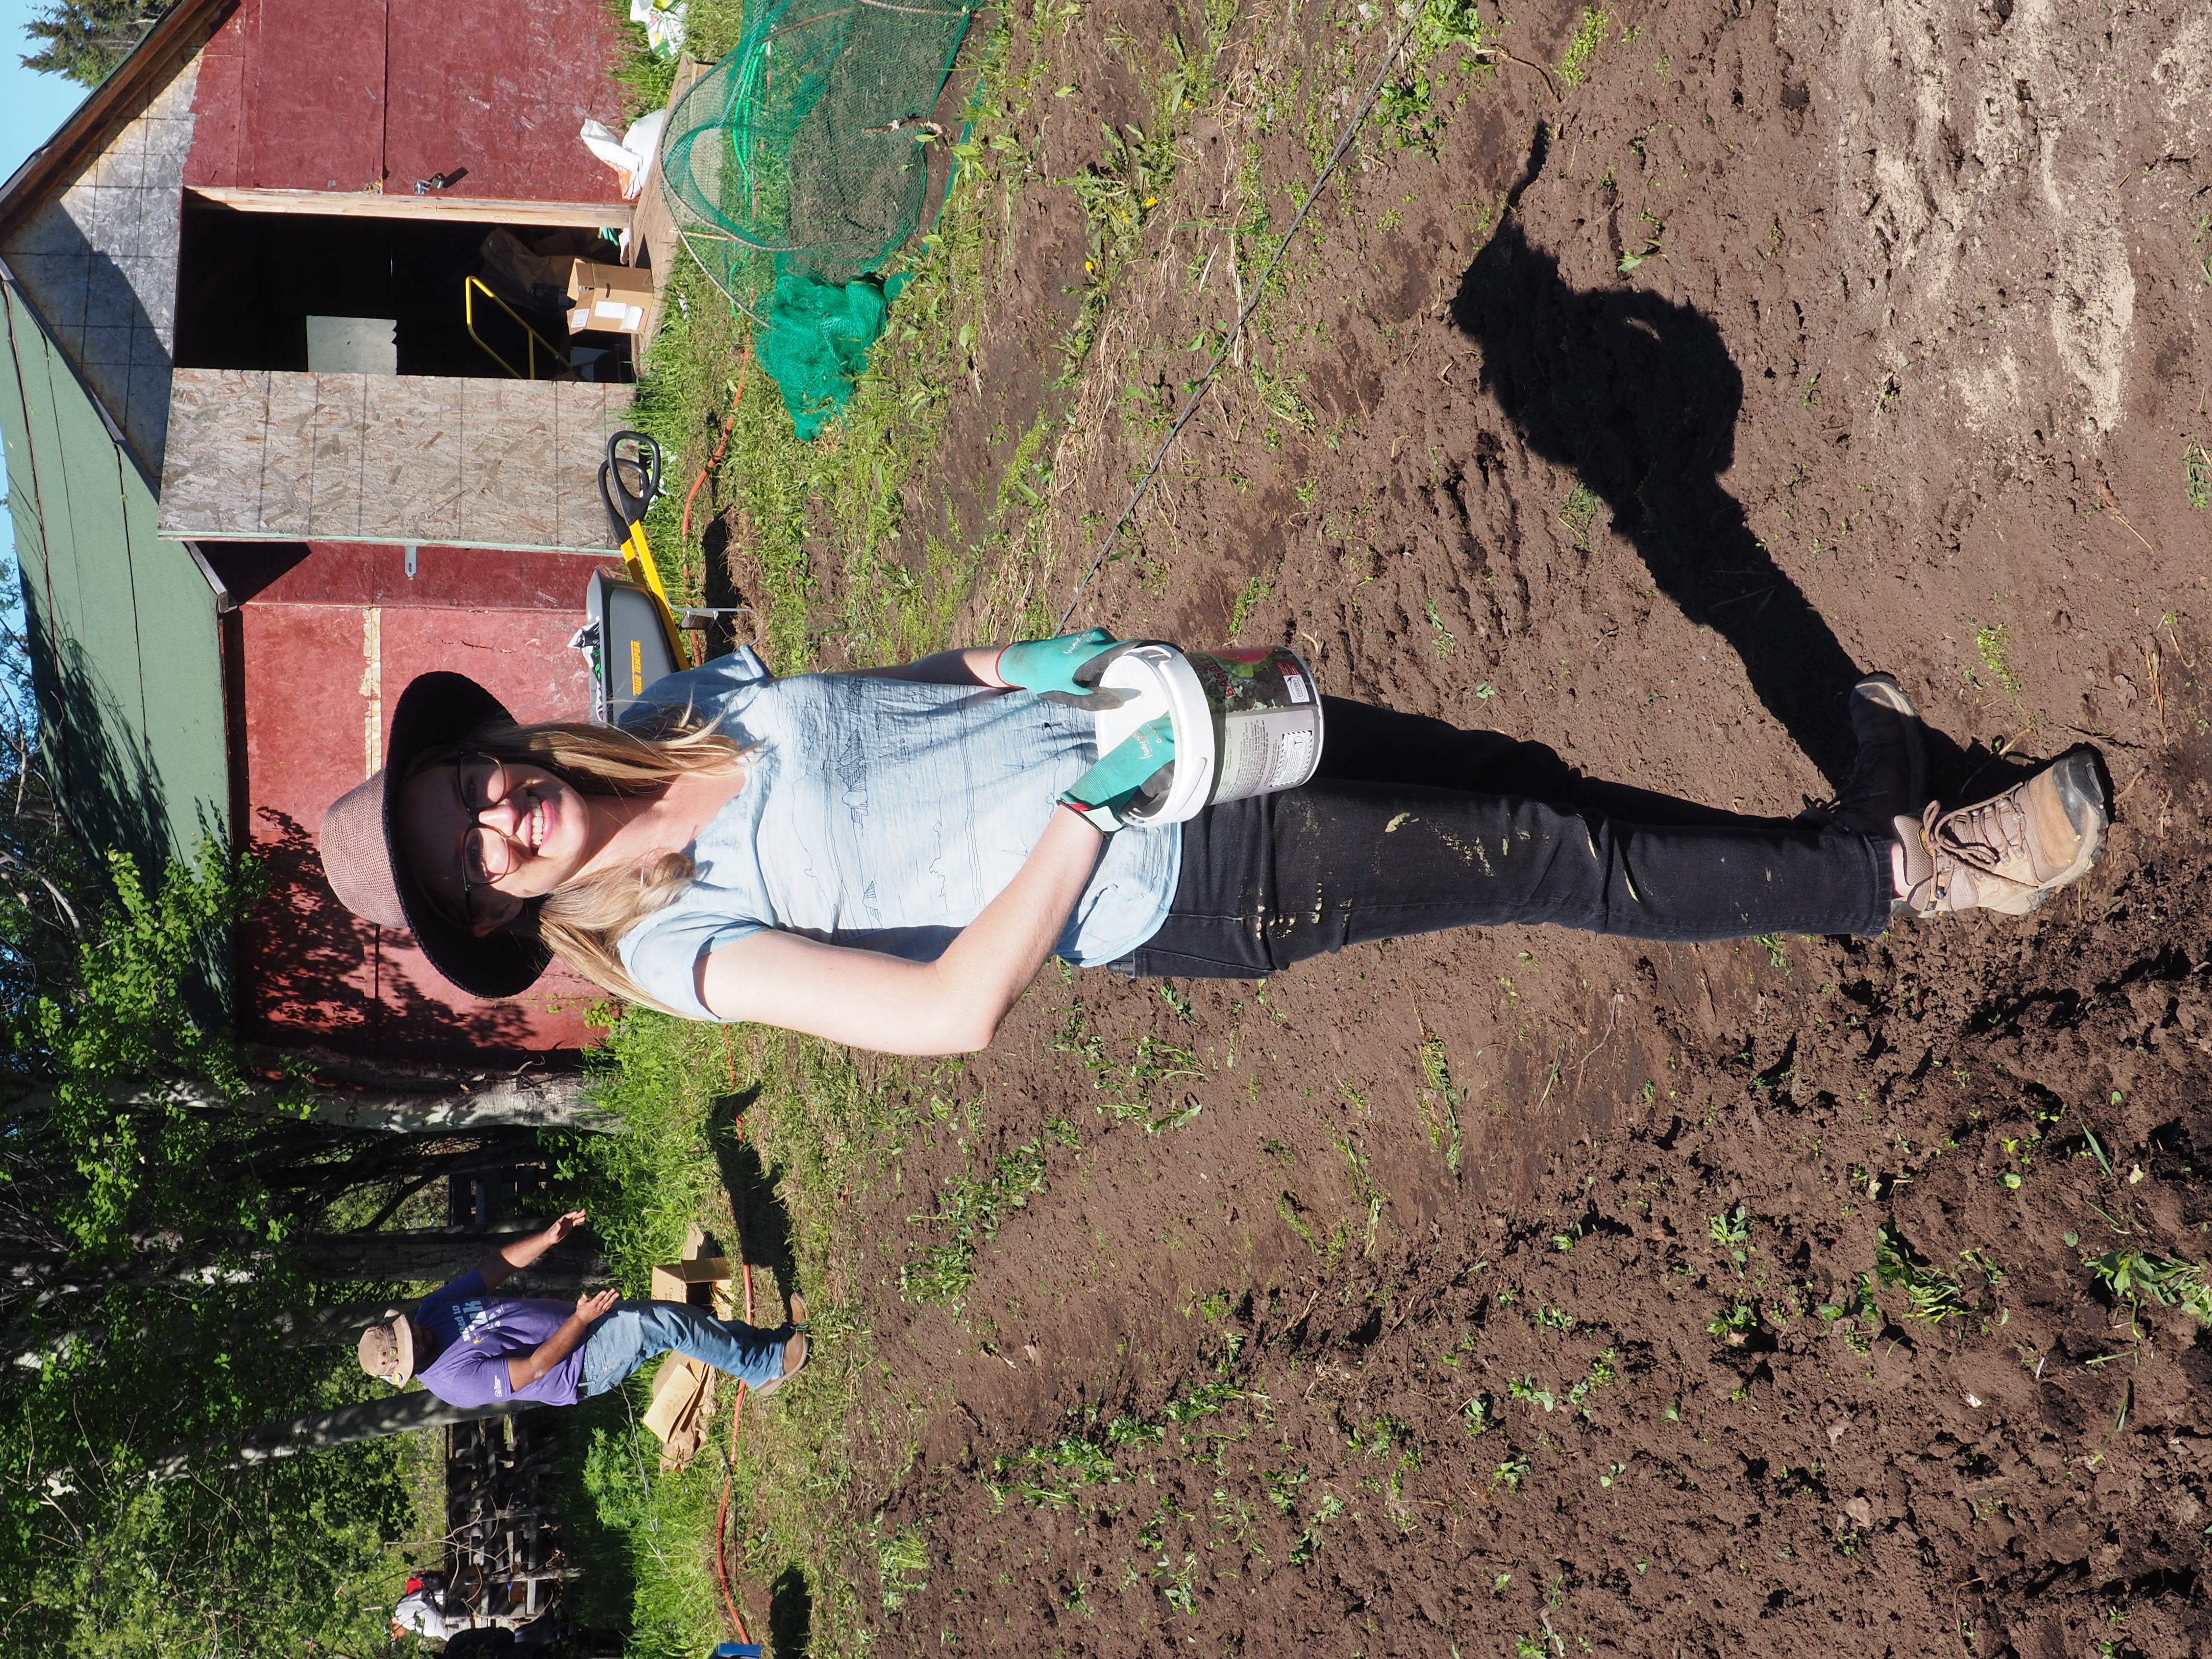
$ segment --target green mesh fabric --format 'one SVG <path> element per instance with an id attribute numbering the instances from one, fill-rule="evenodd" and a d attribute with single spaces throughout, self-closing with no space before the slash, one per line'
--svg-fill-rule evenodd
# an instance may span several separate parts
<path id="1" fill-rule="evenodd" d="M 896 276 L 884 285 L 860 278 L 841 284 L 825 282 L 808 270 L 787 268 L 779 275 L 763 307 L 763 325 L 754 346 L 761 367 L 777 382 L 799 439 L 811 441 L 843 405 L 865 366 L 867 352 L 885 325 L 890 300 L 895 298 L 903 278 Z"/>
<path id="2" fill-rule="evenodd" d="M 914 124 L 931 118 L 974 9 L 956 0 L 764 0 L 735 50 L 700 78 L 671 109 L 660 153 L 661 185 L 684 242 L 736 304 L 757 315 L 781 272 L 801 269 L 839 287 L 881 268 L 917 230 L 927 193 L 927 137 Z"/>

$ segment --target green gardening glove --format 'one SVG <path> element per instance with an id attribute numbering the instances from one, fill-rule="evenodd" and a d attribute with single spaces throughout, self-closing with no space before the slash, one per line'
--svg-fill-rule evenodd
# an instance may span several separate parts
<path id="1" fill-rule="evenodd" d="M 1094 628 L 1079 634 L 1011 644 L 1001 649 L 996 665 L 997 677 L 1009 685 L 1042 695 L 1054 694 L 1084 698 L 1096 689 L 1078 681 L 1077 672 L 1119 643 L 1105 629 Z"/>
<path id="2" fill-rule="evenodd" d="M 1057 799 L 1108 834 L 1124 827 L 1124 813 L 1139 800 L 1148 783 L 1173 763 L 1175 747 L 1170 718 L 1164 715 L 1143 725 L 1098 761 Z"/>

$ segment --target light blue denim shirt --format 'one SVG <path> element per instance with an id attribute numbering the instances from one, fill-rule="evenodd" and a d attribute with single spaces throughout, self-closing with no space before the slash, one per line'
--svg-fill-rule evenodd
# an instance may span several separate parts
<path id="1" fill-rule="evenodd" d="M 694 973 L 704 951 L 770 928 L 921 961 L 933 960 L 1012 881 L 1056 810 L 1055 798 L 1097 759 L 1093 716 L 1027 694 L 844 675 L 770 678 L 749 650 L 660 680 L 647 694 L 655 706 L 690 706 L 749 750 L 747 782 L 687 848 L 696 878 L 675 901 L 618 940 L 619 955 L 639 986 L 666 1006 L 702 1020 L 714 1018 L 698 1000 Z M 1054 949 L 1074 965 L 1109 964 L 1149 939 L 1166 918 L 1179 875 L 1182 836 L 1174 828 L 1114 834 Z"/>

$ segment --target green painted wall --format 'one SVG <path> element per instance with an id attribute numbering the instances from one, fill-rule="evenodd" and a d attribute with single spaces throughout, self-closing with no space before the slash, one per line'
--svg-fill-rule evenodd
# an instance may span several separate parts
<path id="1" fill-rule="evenodd" d="M 221 651 L 215 596 L 184 545 L 156 538 L 156 492 L 104 423 L 98 408 L 15 283 L 0 279 L 6 349 L 0 351 L 0 424 L 44 740 L 74 824 L 91 846 L 131 850 L 152 873 L 170 856 L 188 855 L 204 835 L 228 842 L 228 779 Z"/>

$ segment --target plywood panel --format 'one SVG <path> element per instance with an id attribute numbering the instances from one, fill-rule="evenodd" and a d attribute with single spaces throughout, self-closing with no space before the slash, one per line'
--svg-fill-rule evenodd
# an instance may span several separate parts
<path id="1" fill-rule="evenodd" d="M 466 167 L 465 194 L 483 198 L 614 203 L 619 199 L 617 176 L 583 149 L 578 130 L 587 117 L 623 130 L 621 95 L 610 74 L 619 57 L 618 38 L 605 0 L 505 0 L 460 9 L 423 0 L 242 0 L 208 46 L 192 108 L 200 119 L 185 180 L 194 186 L 361 191 L 377 183 L 393 194 L 410 194 L 416 179 Z"/>
<path id="2" fill-rule="evenodd" d="M 617 58 L 618 40 L 606 0 L 537 0 L 532 4 L 479 5 L 467 10 L 465 50 L 456 50 L 454 9 L 443 0 L 390 0 L 391 105 L 386 143 L 393 191 L 410 191 L 415 179 L 467 167 L 463 191 L 479 198 L 618 202 L 617 175 L 588 153 L 578 136 L 584 119 L 596 118 L 618 133 L 625 127 L 618 90 L 608 72 Z"/>
<path id="3" fill-rule="evenodd" d="M 520 381 L 470 380 L 465 383 L 463 489 L 465 495 L 502 502 L 513 539 L 528 545 L 560 546 L 557 480 L 539 461 L 555 441 L 550 403 L 530 396 Z"/>
<path id="4" fill-rule="evenodd" d="M 376 376 L 365 380 L 359 518 L 356 536 L 402 541 L 454 541 L 462 535 L 461 512 L 465 436 L 457 423 L 463 399 L 441 404 L 423 399 L 414 386 L 394 377 Z"/>
<path id="5" fill-rule="evenodd" d="M 365 190 L 383 180 L 387 22 L 385 0 L 259 0 L 247 84 L 246 176 L 229 182 L 278 188 Z M 471 14 L 447 12 L 449 28 Z"/>
<path id="6" fill-rule="evenodd" d="M 222 510 L 234 517 L 210 519 L 210 524 L 230 522 L 241 526 L 240 534 L 302 538 L 313 533 L 314 448 L 318 433 L 319 389 L 316 377 L 264 371 L 261 426 L 256 430 L 234 436 L 228 426 L 211 430 L 210 447 L 221 455 L 236 454 L 240 465 L 237 494 L 222 496 Z M 176 371 L 173 380 L 180 388 L 204 373 L 228 374 L 229 371 Z M 165 534 L 173 513 L 165 477 L 162 501 Z M 173 404 L 172 431 L 177 430 Z"/>
<path id="7" fill-rule="evenodd" d="M 210 454 L 239 458 L 239 462 L 225 466 L 192 465 L 175 456 L 165 466 L 162 485 L 163 514 L 185 521 L 214 523 L 239 510 L 232 496 L 248 477 L 258 482 L 258 459 L 249 465 L 238 464 L 258 452 L 267 416 L 268 375 L 263 371 L 223 371 L 176 376 L 173 381 L 168 422 L 198 433 L 201 448 Z M 253 508 L 257 522 L 262 508 L 257 501 Z"/>
<path id="8" fill-rule="evenodd" d="M 432 542 L 522 550 L 605 551 L 615 545 L 595 482 L 605 439 L 629 407 L 629 388 L 585 384 L 183 369 L 175 373 L 160 526 L 163 536 L 209 539 Z"/>
<path id="9" fill-rule="evenodd" d="M 595 995 L 582 982 L 558 974 L 511 1003 L 487 1003 L 459 994 L 427 966 L 409 937 L 358 921 L 331 894 L 314 848 L 314 834 L 328 803 L 362 781 L 380 761 L 398 696 L 410 679 L 432 668 L 458 668 L 481 680 L 524 720 L 579 716 L 589 705 L 580 654 L 565 649 L 568 614 L 531 610 L 386 607 L 253 600 L 241 609 L 248 792 L 252 838 L 271 870 L 272 890 L 261 922 L 244 939 L 250 1025 L 265 1035 L 336 1036 L 342 1044 L 390 1055 L 513 1052 L 580 1046 L 588 1037 L 580 1016 Z"/>
<path id="10" fill-rule="evenodd" d="M 363 453 L 366 444 L 366 376 L 325 375 L 304 377 L 313 382 L 314 400 L 307 424 L 308 523 L 301 535 L 356 536 L 360 533 L 364 483 Z M 272 442 L 264 452 L 264 476 L 280 471 L 283 457 Z"/>
<path id="11" fill-rule="evenodd" d="M 622 426 L 632 397 L 627 387 L 585 384 L 565 386 L 554 402 L 554 439 L 558 454 L 586 460 L 586 465 L 568 464 L 551 470 L 557 516 L 556 545 L 620 544 L 596 481 L 608 435 Z"/>

